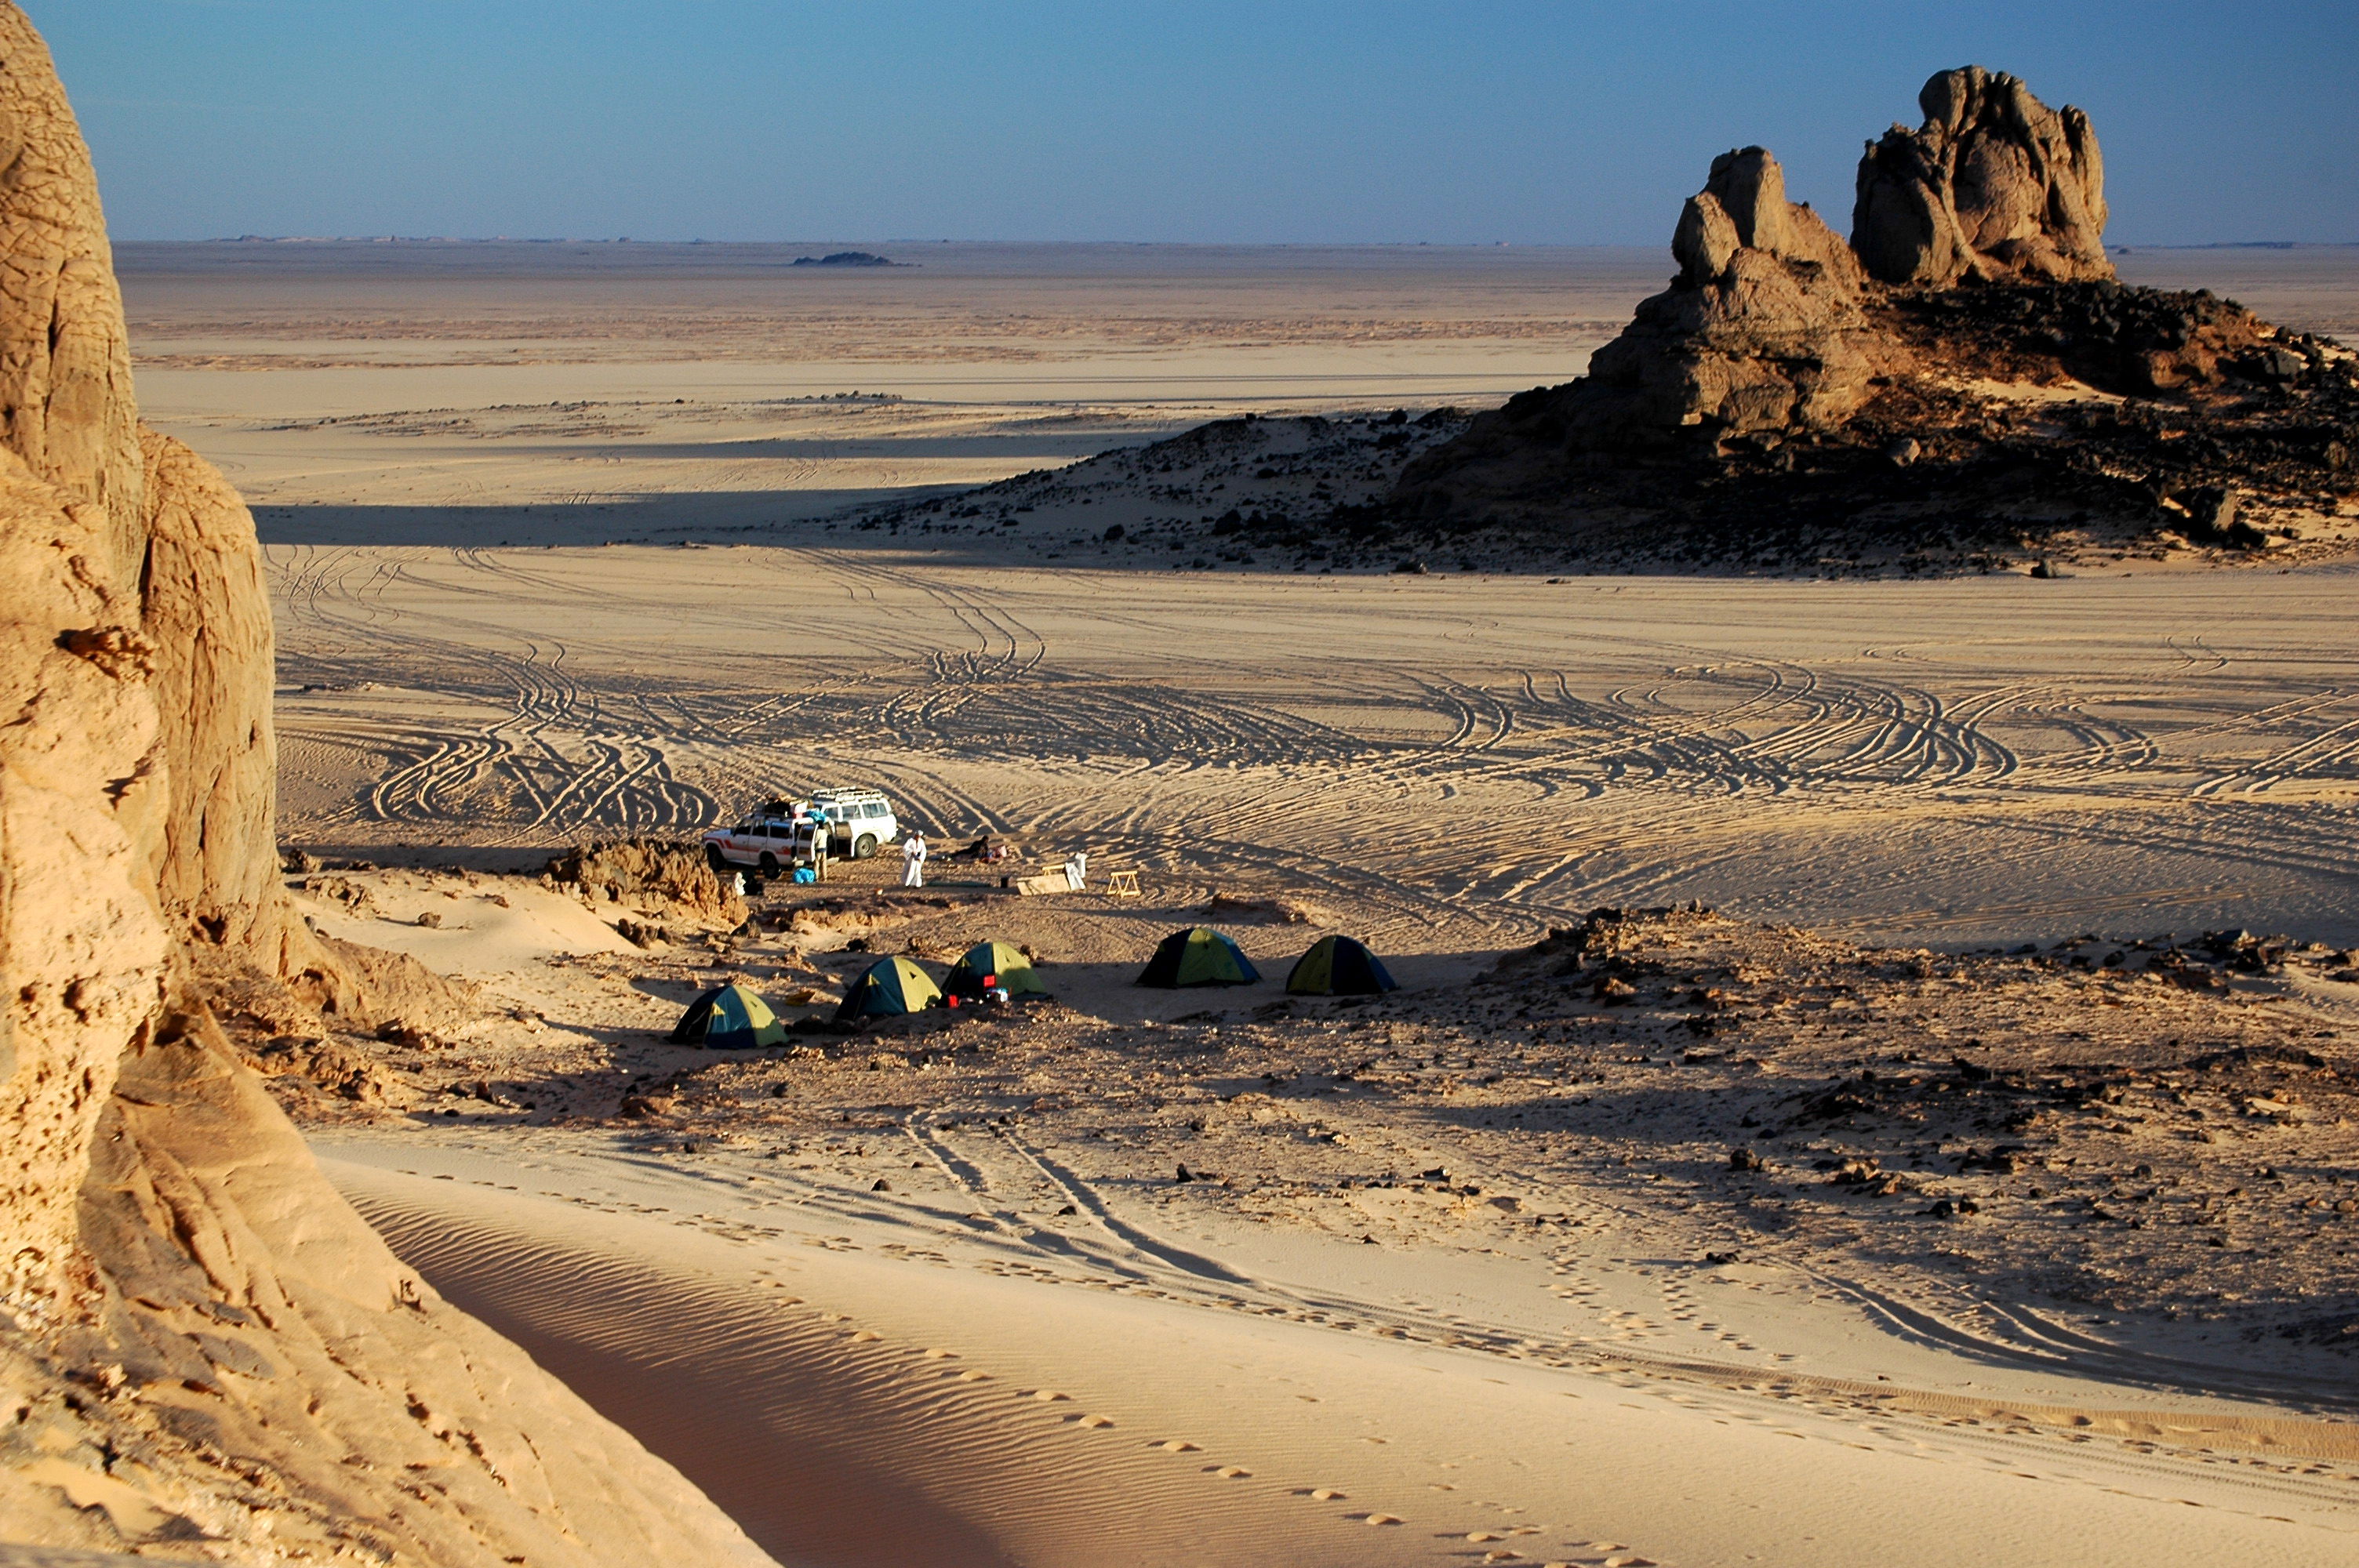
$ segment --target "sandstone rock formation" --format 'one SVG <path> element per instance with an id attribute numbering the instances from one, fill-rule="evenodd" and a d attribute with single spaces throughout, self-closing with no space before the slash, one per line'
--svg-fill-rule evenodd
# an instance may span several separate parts
<path id="1" fill-rule="evenodd" d="M 9 1168 L 0 1209 L 0 1540 L 256 1560 L 761 1563 L 763 1555 L 690 1487 L 494 1335 L 440 1303 L 352 1214 L 217 1028 L 201 982 L 231 971 L 293 1005 L 360 1015 L 455 1000 L 417 966 L 318 939 L 292 916 L 275 872 L 269 612 L 250 516 L 216 473 L 188 449 L 138 427 L 124 325 L 89 160 L 41 40 L 15 5 L 0 6 L 0 1086 Z"/>
<path id="2" fill-rule="evenodd" d="M 1537 445 L 1568 453 L 1705 447 L 1758 432 L 1832 427 L 1852 415 L 1870 395 L 1872 380 L 1897 360 L 1897 346 L 1874 332 L 1863 308 L 1867 281 L 1849 248 L 1808 206 L 1787 200 L 1783 171 L 1767 150 L 1755 146 L 1715 157 L 1703 189 L 1685 202 L 1671 244 L 1680 270 L 1669 289 L 1642 302 L 1624 333 L 1594 353 L 1588 376 L 1567 385 L 1521 394 L 1496 414 L 1483 416 L 1448 451 L 1457 462 L 1488 449 Z M 1399 495 L 1438 515 L 1455 504 L 1451 492 L 1419 487 L 1420 474 L 1431 474 L 1437 452 L 1405 472 Z"/>
<path id="3" fill-rule="evenodd" d="M 1532 467 L 1580 466 L 1585 455 L 1706 450 L 1761 433 L 1832 428 L 1867 402 L 1875 379 L 1906 360 L 1898 345 L 1874 329 L 1864 308 L 1869 283 L 1846 243 L 1806 205 L 1788 201 L 1782 168 L 1767 149 L 1753 146 L 1715 157 L 1703 189 L 1684 203 L 1671 249 L 1680 269 L 1669 288 L 1643 301 L 1625 331 L 1593 354 L 1587 376 L 1568 384 L 1520 394 L 1496 413 L 1479 416 L 1463 437 L 1408 467 L 1395 499 L 1414 514 L 1442 516 L 1461 509 L 1474 488 L 1495 494 L 1529 482 Z"/>
<path id="4" fill-rule="evenodd" d="M 119 572 L 139 561 L 142 485 L 127 336 L 87 149 L 39 37 L 12 4 L 0 17 L 0 443 L 20 457 L 32 473 L 96 505 L 103 519 L 90 561 Z M 119 576 L 108 579 L 113 589 L 132 587 Z"/>
<path id="5" fill-rule="evenodd" d="M 1715 157 L 1703 190 L 1686 202 L 1673 237 L 1673 253 L 1681 271 L 1670 289 L 1642 303 L 1631 326 L 1593 358 L 1588 387 L 1567 411 L 1571 426 L 1623 437 L 1698 427 L 1710 436 L 1840 422 L 1864 401 L 1875 365 L 1872 337 L 1860 307 L 1864 275 L 1848 247 L 1809 207 L 1787 200 L 1782 169 L 1767 150 L 1755 146 Z"/>
<path id="6" fill-rule="evenodd" d="M 93 1127 L 112 1092 L 117 1061 L 149 1033 L 163 994 L 168 946 L 142 846 L 158 816 L 157 712 L 148 684 L 155 653 L 137 627 L 137 608 L 105 580 L 111 524 L 103 507 L 38 478 L 12 450 L 0 454 L 0 699 L 10 720 L 0 728 L 0 1058 L 6 1078 L 7 1182 L 0 1184 L 0 1222 L 9 1300 L 43 1301 L 78 1281 L 75 1206 Z"/>
<path id="7" fill-rule="evenodd" d="M 426 1028 L 449 1021 L 462 1006 L 453 989 L 413 960 L 323 938 L 302 925 L 280 881 L 275 838 L 276 748 L 271 721 L 274 639 L 260 552 L 250 511 L 220 473 L 182 443 L 134 424 L 140 458 L 140 554 L 135 568 L 142 633 L 152 654 L 154 697 L 173 721 L 159 729 L 155 762 L 167 784 L 145 847 L 168 930 L 198 976 L 269 1011 L 277 1027 L 310 1011 L 358 1028 L 394 1022 Z"/>
<path id="8" fill-rule="evenodd" d="M 653 901 L 688 913 L 735 925 L 745 919 L 749 909 L 743 899 L 724 886 L 720 877 L 697 850 L 661 839 L 625 839 L 572 849 L 551 860 L 544 872 L 550 885 L 568 887 L 592 902 Z"/>
<path id="9" fill-rule="evenodd" d="M 1852 243 L 1869 273 L 1885 282 L 1944 287 L 1968 277 L 1978 280 L 2085 280 L 2114 276 L 2101 241 L 2107 217 L 2100 148 L 2087 116 L 2075 106 L 2051 111 L 2017 78 L 1971 66 L 1934 75 L 1919 94 L 1925 121 L 1915 132 L 1897 124 L 1867 147 L 1858 171 Z"/>
<path id="10" fill-rule="evenodd" d="M 1680 214 L 1672 246 L 1680 274 L 1571 384 L 1524 392 L 1407 466 L 1385 511 L 1396 539 L 1414 550 L 1495 525 L 1571 560 L 1851 571 L 1877 557 L 1902 569 L 2000 569 L 2023 551 L 2201 544 L 2288 547 L 2359 490 L 2359 362 L 2338 343 L 2272 326 L 2230 300 L 2122 286 L 2103 254 L 2102 168 L 2094 135 L 2079 110 L 2049 111 L 2015 79 L 1971 68 L 1937 76 L 1924 89 L 1927 124 L 1874 144 L 1861 170 L 1854 252 L 1785 197 L 1776 162 L 1758 147 L 1724 155 Z M 2190 495 L 2239 490 L 2259 520 L 2234 533 L 2191 526 Z"/>

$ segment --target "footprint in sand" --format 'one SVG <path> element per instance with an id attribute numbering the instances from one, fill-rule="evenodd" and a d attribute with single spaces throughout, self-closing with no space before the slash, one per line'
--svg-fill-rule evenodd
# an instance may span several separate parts
<path id="1" fill-rule="evenodd" d="M 990 1380 L 990 1375 L 976 1370 L 970 1369 L 961 1371 L 956 1374 L 957 1380 L 968 1382 L 978 1382 Z"/>
<path id="2" fill-rule="evenodd" d="M 1223 1478 L 1246 1478 L 1252 1476 L 1252 1472 L 1240 1466 L 1227 1465 L 1215 1467 L 1207 1467 L 1209 1473 L 1213 1474 Z"/>
<path id="3" fill-rule="evenodd" d="M 1385 1513 L 1370 1513 L 1363 1517 L 1363 1522 L 1371 1526 L 1397 1526 L 1403 1523 L 1402 1518 Z"/>
<path id="4" fill-rule="evenodd" d="M 1171 1439 L 1150 1444 L 1149 1445 L 1174 1454 L 1201 1451 L 1199 1445 L 1184 1440 Z"/>
<path id="5" fill-rule="evenodd" d="M 959 1358 L 958 1353 L 940 1348 L 929 1348 L 922 1352 L 923 1357 L 932 1359 L 954 1359 Z"/>
<path id="6" fill-rule="evenodd" d="M 1038 1401 L 1049 1402 L 1068 1400 L 1070 1396 L 1060 1392 L 1046 1389 L 1033 1390 L 1031 1397 Z"/>
<path id="7" fill-rule="evenodd" d="M 1315 1500 L 1328 1501 L 1347 1499 L 1348 1495 L 1339 1490 L 1326 1487 L 1311 1488 L 1307 1495 Z"/>
<path id="8" fill-rule="evenodd" d="M 852 1343 L 868 1343 L 881 1341 L 882 1336 L 872 1331 L 864 1331 L 853 1332 L 849 1337 Z"/>
<path id="9" fill-rule="evenodd" d="M 1111 1418 L 1093 1414 L 1084 1414 L 1070 1418 L 1079 1427 L 1095 1429 L 1111 1427 L 1115 1424 Z"/>

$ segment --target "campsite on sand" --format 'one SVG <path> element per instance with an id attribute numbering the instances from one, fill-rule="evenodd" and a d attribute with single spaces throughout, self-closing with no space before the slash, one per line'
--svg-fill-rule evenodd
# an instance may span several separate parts
<path id="1" fill-rule="evenodd" d="M 2052 577 L 1568 576 L 1340 557 L 1276 572 L 1146 542 L 1080 537 L 1089 491 L 993 535 L 782 523 L 721 548 L 576 537 L 548 549 L 280 541 L 266 547 L 279 615 L 281 836 L 306 854 L 287 884 L 320 932 L 408 954 L 475 987 L 466 1009 L 375 1038 L 298 1039 L 248 1018 L 243 1037 L 341 1187 L 409 1262 L 677 1465 L 783 1562 L 1854 1563 L 2023 1561 L 2344 1560 L 2354 1530 L 2353 1072 L 2353 620 L 2347 567 L 2103 554 Z M 696 836 L 782 791 L 873 786 L 941 851 L 987 834 L 1016 859 L 984 867 L 937 855 L 916 890 L 889 853 L 740 902 L 704 872 Z M 837 1021 L 867 976 L 923 1001 L 982 943 L 1025 956 L 1048 996 Z M 1167 937 L 1201 926 L 1232 938 L 1258 981 L 1165 989 L 1136 983 Z M 1401 986 L 1374 998 L 1288 996 L 1285 977 L 1326 935 L 1361 939 Z M 732 985 L 760 1004 L 777 1043 L 715 1050 L 669 1038 L 696 999 Z M 1034 898 L 1001 884 L 1082 851 L 1089 888 Z"/>
<path id="2" fill-rule="evenodd" d="M 2338 1062 L 2354 989 L 2347 952 L 2085 941 L 1986 957 L 1868 948 L 1691 907 L 1594 914 L 1506 953 L 1400 954 L 1393 994 L 1289 996 L 1287 969 L 1325 931 L 1379 913 L 1349 894 L 1320 906 L 1150 875 L 1141 897 L 1018 898 L 959 878 L 907 893 L 863 861 L 833 883 L 716 908 L 498 871 L 319 871 L 302 902 L 324 929 L 429 955 L 469 925 L 501 942 L 473 1022 L 375 1047 L 338 1087 L 332 1064 L 273 1078 L 339 1186 L 441 1291 L 512 1336 L 692 1476 L 759 1541 L 838 1561 L 1259 1561 L 1272 1540 L 1304 1563 L 1884 1561 L 1895 1508 L 1942 1523 L 1911 1551 L 1920 1562 L 2133 1561 L 2190 1546 L 2295 1563 L 2342 1559 L 2359 1454 L 2347 1382 L 2355 1089 Z M 937 979 L 983 939 L 1033 955 L 1047 998 L 836 1023 L 837 998 L 883 956 Z M 783 1044 L 720 1051 L 666 1039 L 691 998 L 726 982 L 775 1002 Z M 1158 941 L 1212 918 L 1261 974 L 1257 983 L 1139 986 Z"/>
<path id="3" fill-rule="evenodd" d="M 130 273 L 158 419 L 234 460 L 256 504 L 277 619 L 278 814 L 288 896 L 317 935 L 413 957 L 453 985 L 366 1030 L 226 985 L 213 1004 L 342 1192 L 432 1287 L 523 1346 L 788 1563 L 1919 1564 L 2349 1562 L 2358 1531 L 2358 921 L 2350 860 L 2359 764 L 2351 457 L 2350 261 L 2304 253 L 2124 258 L 2178 293 L 2117 284 L 2087 120 L 1963 70 L 1926 84 L 1927 125 L 1875 143 L 1862 178 L 1886 204 L 1854 254 L 1756 147 L 1717 157 L 1661 254 L 945 246 L 920 266 L 788 273 L 753 247 L 387 248 L 383 256 L 155 246 Z M 1944 170 L 1962 135 L 2005 141 L 2032 228 L 1973 251 Z M 860 800 L 875 854 L 794 871 L 798 805 Z"/>
<path id="4" fill-rule="evenodd" d="M 0 1568 L 208 1562 L 243 1568 L 2349 1568 L 2359 1532 L 2359 252 L 2343 243 L 2120 248 L 2092 114 L 1983 65 L 1929 66 L 1952 37 L 2004 41 L 2063 76 L 2082 34 L 2126 209 L 2148 232 L 2286 222 L 2348 238 L 2349 35 L 2308 15 L 1883 17 L 1876 27 L 1698 28 L 1638 7 L 1258 8 L 1242 30 L 1183 7 L 763 6 L 63 5 L 0 0 Z M 973 232 L 1264 235 L 1268 244 L 875 240 L 953 226 Z M 1438 243 L 1290 244 L 1285 236 L 1430 234 Z"/>
<path id="5" fill-rule="evenodd" d="M 2096 551 L 2054 575 L 1576 576 L 1338 554 L 1278 570 L 1137 538 L 1158 457 L 1077 468 L 1062 513 L 1036 477 L 1020 513 L 870 529 L 782 521 L 725 546 L 571 538 L 556 548 L 330 543 L 282 532 L 266 549 L 279 615 L 281 836 L 306 854 L 287 884 L 319 932 L 408 954 L 476 988 L 466 1008 L 377 1037 L 307 1040 L 249 1018 L 244 1038 L 343 1192 L 442 1292 L 512 1337 L 690 1477 L 782 1562 L 1844 1563 L 2024 1562 L 2343 1561 L 2357 1522 L 2354 1162 L 2353 621 L 2347 566 Z M 696 838 L 785 790 L 875 788 L 937 849 L 917 890 L 890 852 L 739 901 L 706 872 Z M 1285 977 L 1326 935 L 1362 940 L 1401 988 L 1375 997 L 1290 997 Z M 1025 957 L 1048 995 L 907 1013 L 983 944 Z M 1201 926 L 1232 939 L 1258 980 L 1166 989 L 1136 983 L 1164 941 Z M 669 1038 L 698 998 L 735 987 L 712 1015 L 754 1042 L 724 1050 Z M 1027 897 L 1003 884 L 1081 854 L 1086 890 Z M 1333 419 L 1343 447 L 1419 424 L 1375 411 Z M 985 835 L 1016 858 L 983 866 L 941 854 Z"/>

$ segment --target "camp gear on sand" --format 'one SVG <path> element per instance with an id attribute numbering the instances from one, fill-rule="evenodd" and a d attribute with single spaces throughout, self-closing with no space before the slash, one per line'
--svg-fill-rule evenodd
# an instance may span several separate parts
<path id="1" fill-rule="evenodd" d="M 1350 936 L 1330 935 L 1318 940 L 1297 962 L 1288 977 L 1287 990 L 1295 995 L 1373 995 L 1397 989 L 1397 984 L 1383 965 L 1365 946 Z"/>
<path id="2" fill-rule="evenodd" d="M 786 1030 L 761 998 L 739 985 L 730 984 L 705 991 L 690 1005 L 667 1039 L 675 1044 L 697 1044 L 714 1049 L 746 1049 L 780 1044 L 786 1040 Z"/>
<path id="3" fill-rule="evenodd" d="M 976 944 L 958 959 L 945 979 L 942 989 L 949 997 L 976 1000 L 995 989 L 1008 995 L 1049 995 L 1049 989 L 1028 958 L 1016 946 L 995 940 Z"/>
<path id="4" fill-rule="evenodd" d="M 1260 980 L 1259 973 L 1228 935 L 1212 928 L 1200 926 L 1176 931 L 1163 939 L 1136 984 L 1167 989 L 1195 986 L 1248 984 Z"/>
<path id="5" fill-rule="evenodd" d="M 875 963 L 851 984 L 834 1019 L 839 1022 L 850 1022 L 864 1017 L 899 1015 L 918 1012 L 942 1002 L 942 992 L 917 964 L 905 957 L 887 957 Z"/>

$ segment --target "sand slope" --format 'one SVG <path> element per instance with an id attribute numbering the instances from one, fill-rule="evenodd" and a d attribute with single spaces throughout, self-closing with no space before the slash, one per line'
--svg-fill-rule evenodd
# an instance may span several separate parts
<path id="1" fill-rule="evenodd" d="M 1221 1236 L 1184 1242 L 1114 1206 L 1096 1233 L 1068 1240 L 961 1212 L 973 1195 L 929 1173 L 908 1196 L 828 1186 L 750 1160 L 686 1163 L 537 1139 L 479 1137 L 437 1148 L 344 1136 L 329 1146 L 332 1178 L 441 1290 L 528 1345 L 704 1486 L 781 1560 L 821 1563 L 1344 1563 L 1470 1562 L 1870 1563 L 2109 1563 L 2207 1560 L 2295 1563 L 2346 1561 L 2359 1518 L 2339 1486 L 1991 1425 L 1936 1424 L 1760 1379 L 1752 1389 L 1523 1357 L 1516 1327 L 1545 1318 L 1549 1271 L 1527 1260 Z M 1740 1270 L 1714 1308 L 1844 1363 L 1848 1314 L 1825 1308 L 1753 1306 Z M 1914 1377 L 1972 1376 L 2001 1400 L 2033 1391 L 2024 1378 L 1886 1344 L 1866 1352 Z M 2038 1390 L 2061 1408 L 2161 1408 L 2150 1395 L 2049 1374 Z"/>

